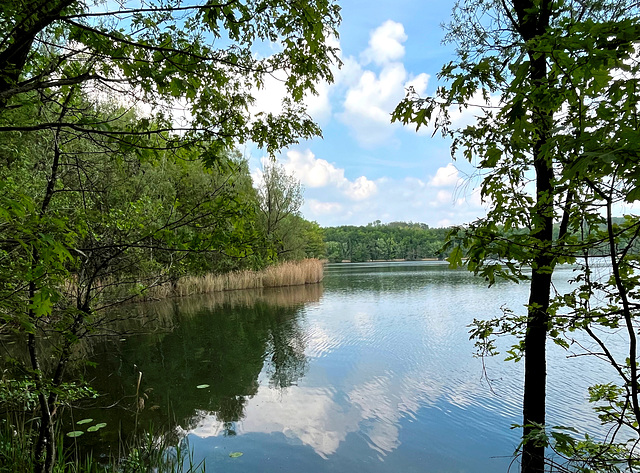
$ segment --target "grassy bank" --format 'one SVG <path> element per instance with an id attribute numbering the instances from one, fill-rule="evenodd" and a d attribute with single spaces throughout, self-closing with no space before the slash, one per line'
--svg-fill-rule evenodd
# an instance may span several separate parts
<path id="1" fill-rule="evenodd" d="M 136 473 L 141 472 L 186 473 L 206 473 L 205 461 L 195 462 L 193 458 L 193 452 L 189 447 L 188 443 L 184 438 L 177 446 L 168 444 L 161 436 L 149 432 L 144 433 L 132 444 L 121 443 L 115 446 L 117 453 L 108 458 L 94 458 L 91 453 L 83 454 L 73 447 L 64 448 L 64 437 L 58 433 L 56 456 L 52 469 L 53 473 Z M 0 473 L 35 473 L 38 469 L 33 454 L 33 445 L 36 439 L 36 433 L 24 427 L 29 423 L 26 419 L 17 420 L 8 419 L 0 422 Z"/>
<path id="2" fill-rule="evenodd" d="M 239 271 L 223 274 L 209 274 L 202 276 L 188 276 L 181 278 L 174 284 L 167 283 L 151 288 L 145 292 L 145 299 L 160 299 L 177 296 L 179 297 L 197 294 L 205 294 L 217 292 L 247 289 L 255 289 L 271 287 L 283 287 L 317 283 L 323 280 L 324 274 L 324 268 L 323 261 L 316 259 L 307 259 L 298 261 L 286 262 L 258 271 Z"/>

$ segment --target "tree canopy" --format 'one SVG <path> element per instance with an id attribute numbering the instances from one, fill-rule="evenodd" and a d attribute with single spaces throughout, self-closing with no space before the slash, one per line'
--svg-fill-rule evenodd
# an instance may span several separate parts
<path id="1" fill-rule="evenodd" d="M 443 67 L 439 77 L 445 81 L 433 97 L 419 98 L 412 90 L 394 112 L 394 119 L 420 126 L 432 125 L 453 139 L 452 157 L 463 156 L 478 168 L 482 196 L 490 205 L 487 216 L 455 232 L 450 241 L 452 263 L 459 265 L 466 250 L 468 268 L 492 281 L 497 277 L 530 281 L 530 296 L 526 316 L 509 312 L 489 323 L 479 322 L 473 333 L 484 343 L 497 333 L 510 333 L 520 337 L 510 356 L 525 361 L 523 416 L 522 472 L 544 472 L 546 447 L 565 434 L 547 434 L 545 423 L 546 339 L 566 344 L 562 334 L 580 327 L 593 333 L 589 325 L 610 326 L 610 320 L 620 320 L 615 310 L 624 312 L 629 335 L 628 359 L 636 360 L 633 317 L 619 265 L 629 277 L 635 258 L 629 252 L 637 235 L 637 217 L 630 215 L 621 226 L 613 224 L 613 206 L 637 201 L 638 96 L 637 87 L 640 76 L 636 47 L 640 25 L 637 5 L 631 2 L 527 0 L 504 2 L 474 0 L 458 2 L 447 38 L 457 44 L 457 59 Z M 623 459 L 612 454 L 611 445 L 593 449 L 589 455 L 575 443 L 561 451 L 584 468 L 613 468 L 636 457 L 631 443 L 618 451 L 629 455 Z M 583 271 L 576 279 L 579 289 L 571 296 L 553 293 L 552 274 L 557 264 L 581 262 Z M 622 376 L 627 402 L 636 407 L 638 384 L 635 363 L 614 362 Z M 613 279 L 595 284 L 590 278 L 592 255 L 607 256 L 611 263 Z M 474 124 L 458 129 L 452 125 L 451 110 L 472 108 L 477 118 Z M 606 317 L 593 317 L 599 294 L 606 285 L 612 305 Z M 592 301 L 578 313 L 568 301 Z M 564 439 L 554 445 L 568 446 Z"/>
<path id="2" fill-rule="evenodd" d="M 443 249 L 448 229 L 444 228 L 429 228 L 427 224 L 396 222 L 382 224 L 379 220 L 364 226 L 344 226 L 324 228 L 324 234 L 328 259 L 332 262 L 338 262 L 345 261 L 356 262 L 378 260 L 417 260 L 429 258 L 444 258 L 446 254 Z"/>
<path id="3" fill-rule="evenodd" d="M 305 111 L 304 96 L 314 92 L 317 81 L 332 79 L 331 67 L 338 59 L 325 37 L 337 34 L 339 7 L 331 0 L 280 0 L 185 3 L 175 0 L 141 3 L 64 0 L 7 0 L 0 7 L 0 186 L 0 305 L 4 327 L 24 335 L 30 358 L 18 370 L 36 386 L 39 436 L 34 443 L 36 471 L 52 471 L 56 454 L 54 426 L 66 391 L 61 388 L 77 340 L 90 333 L 105 320 L 101 309 L 122 301 L 160 281 L 191 272 L 265 264 L 262 255 L 269 250 L 255 219 L 259 204 L 244 162 L 232 156 L 234 147 L 250 140 L 272 155 L 280 148 L 321 133 Z M 255 108 L 257 94 L 274 76 L 283 77 L 287 92 L 277 112 L 260 112 Z M 43 357 L 43 339 L 52 345 L 53 357 Z M 261 56 L 269 44 L 275 52 Z"/>
<path id="4" fill-rule="evenodd" d="M 291 2 L 279 0 L 215 3 L 206 2 L 187 5 L 174 1 L 136 5 L 124 3 L 93 3 L 74 0 L 10 0 L 3 3 L 0 16 L 0 130 L 34 131 L 48 129 L 107 136 L 122 145 L 144 150 L 140 139 L 151 134 L 157 135 L 155 146 L 175 146 L 176 142 L 192 142 L 206 138 L 219 150 L 250 140 L 272 153 L 282 147 L 319 133 L 319 129 L 306 114 L 301 101 L 306 93 L 314 93 L 317 81 L 332 79 L 330 66 L 337 58 L 334 50 L 324 41 L 327 35 L 335 34 L 339 19 L 339 7 L 329 0 L 303 0 Z M 71 108 L 62 116 L 43 114 L 39 103 L 64 103 L 69 92 L 80 88 L 95 100 L 109 98 L 128 105 L 142 104 L 155 118 L 154 123 L 143 119 L 126 127 L 118 127 L 110 116 L 92 114 L 88 109 Z M 265 81 L 277 72 L 284 73 L 287 93 L 279 113 L 251 113 L 256 91 L 265 85 Z M 256 54 L 255 48 L 267 42 L 277 43 L 279 51 L 267 56 Z M 177 123 L 178 113 L 186 116 L 182 123 Z"/>

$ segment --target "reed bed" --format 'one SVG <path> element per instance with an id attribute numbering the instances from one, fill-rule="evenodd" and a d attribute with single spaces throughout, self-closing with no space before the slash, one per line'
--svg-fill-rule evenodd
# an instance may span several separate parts
<path id="1" fill-rule="evenodd" d="M 236 271 L 224 274 L 207 274 L 203 276 L 188 276 L 181 278 L 173 285 L 167 283 L 152 287 L 145 291 L 144 298 L 148 300 L 155 299 L 162 299 L 173 296 L 179 297 L 200 294 L 251 289 L 258 289 L 270 287 L 283 287 L 318 283 L 324 278 L 324 261 L 316 259 L 304 259 L 306 260 L 286 262 L 265 269 L 261 271 Z"/>
<path id="2" fill-rule="evenodd" d="M 164 300 L 173 297 L 179 297 L 202 294 L 211 294 L 242 290 L 296 286 L 320 283 L 324 278 L 324 260 L 314 259 L 306 259 L 298 261 L 285 262 L 275 266 L 271 266 L 261 271 L 236 271 L 223 274 L 208 274 L 201 276 L 185 276 L 176 281 L 172 282 L 166 277 L 158 277 L 137 281 L 118 282 L 111 280 L 101 280 L 95 282 L 94 287 L 99 294 L 103 304 L 114 302 L 147 302 Z M 73 298 L 77 296 L 78 288 L 77 281 L 72 279 L 67 282 L 63 289 L 67 296 Z M 140 288 L 145 286 L 144 290 L 140 292 Z"/>
<path id="3" fill-rule="evenodd" d="M 262 273 L 262 283 L 263 287 L 281 287 L 308 284 L 314 284 L 322 281 L 324 275 L 323 271 L 324 267 L 322 261 L 315 259 L 307 259 L 299 261 L 286 262 L 279 265 L 266 268 Z"/>

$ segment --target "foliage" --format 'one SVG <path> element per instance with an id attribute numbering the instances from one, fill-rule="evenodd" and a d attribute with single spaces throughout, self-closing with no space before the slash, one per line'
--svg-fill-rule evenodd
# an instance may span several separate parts
<path id="1" fill-rule="evenodd" d="M 448 243 L 453 264 L 462 264 L 462 247 L 466 252 L 468 268 L 492 282 L 498 277 L 531 282 L 530 297 L 526 316 L 509 311 L 493 321 L 478 322 L 472 332 L 486 351 L 493 351 L 492 337 L 505 332 L 519 337 L 508 357 L 517 360 L 524 356 L 525 374 L 522 472 L 543 472 L 545 447 L 551 439 L 558 445 L 558 437 L 545 435 L 545 348 L 548 337 L 566 348 L 573 339 L 571 331 L 584 330 L 620 375 L 629 409 L 623 417 L 620 411 L 614 421 L 634 426 L 624 418 L 628 413 L 640 420 L 637 397 L 638 389 L 635 330 L 635 258 L 632 253 L 637 235 L 637 217 L 630 215 L 620 226 L 613 223 L 614 206 L 634 202 L 640 197 L 637 190 L 638 132 L 638 64 L 635 46 L 640 28 L 638 6 L 630 2 L 515 1 L 501 2 L 473 0 L 457 4 L 447 38 L 457 43 L 457 60 L 443 67 L 439 77 L 447 82 L 432 97 L 420 98 L 412 90 L 394 112 L 394 119 L 419 127 L 431 125 L 453 139 L 452 157 L 463 156 L 477 167 L 481 180 L 481 195 L 491 205 L 486 217 L 454 231 Z M 573 293 L 553 295 L 552 274 L 557 264 L 581 263 Z M 627 363 L 596 334 L 601 330 L 616 330 L 617 325 L 624 326 L 628 337 Z M 474 107 L 476 123 L 457 130 L 451 119 L 451 110 Z M 606 257 L 611 273 L 600 281 L 592 278 L 594 256 Z M 585 449 L 586 462 L 604 459 Z M 635 461 L 632 443 L 627 453 L 629 462 Z M 540 434 L 540 442 L 528 441 Z"/>
<path id="2" fill-rule="evenodd" d="M 223 270 L 264 264 L 261 258 L 250 259 L 251 250 L 262 240 L 252 217 L 258 207 L 245 164 L 229 156 L 232 146 L 251 140 L 270 153 L 320 131 L 306 114 L 302 101 L 319 80 L 332 80 L 330 67 L 337 54 L 325 41 L 326 35 L 335 34 L 340 10 L 331 0 L 318 0 L 211 3 L 153 2 L 142 6 L 123 3 L 92 4 L 75 0 L 7 0 L 0 7 L 0 313 L 4 329 L 22 335 L 29 355 L 27 363 L 13 363 L 35 386 L 39 412 L 33 452 L 35 470 L 50 472 L 56 463 L 56 421 L 64 392 L 66 367 L 73 360 L 76 343 L 105 322 L 105 308 L 141 294 L 148 287 L 212 265 Z M 272 76 L 284 75 L 287 94 L 278 113 L 254 113 L 255 95 Z M 267 57 L 255 53 L 266 42 L 278 42 L 280 49 Z"/>
<path id="3" fill-rule="evenodd" d="M 259 221 L 266 240 L 266 246 L 275 250 L 273 255 L 267 255 L 268 258 L 288 260 L 297 260 L 305 258 L 318 258 L 324 256 L 324 249 L 321 243 L 322 239 L 321 230 L 317 223 L 304 220 L 300 214 L 300 208 L 303 202 L 303 189 L 299 181 L 293 176 L 288 174 L 282 165 L 275 163 L 269 163 L 264 166 L 262 173 L 262 181 L 258 188 L 260 216 Z"/>
<path id="4" fill-rule="evenodd" d="M 315 91 L 317 80 L 332 79 L 330 65 L 337 59 L 335 52 L 325 41 L 326 34 L 336 34 L 340 8 L 328 0 L 234 2 L 227 4 L 194 3 L 185 5 L 176 0 L 153 2 L 143 7 L 125 3 L 99 5 L 72 0 L 32 1 L 9 0 L 4 2 L 0 14 L 0 116 L 3 120 L 0 130 L 34 131 L 56 129 L 112 137 L 121 147 L 145 154 L 139 140 L 152 133 L 157 137 L 156 147 L 211 139 L 216 152 L 250 140 L 271 152 L 320 132 L 307 115 L 301 101 L 306 93 Z M 80 88 L 96 97 L 117 97 L 121 104 L 142 102 L 155 114 L 155 120 L 140 120 L 131 127 L 114 126 L 115 113 L 108 119 L 88 113 L 69 114 L 59 119 L 37 113 L 39 103 L 63 103 L 68 92 Z M 280 113 L 250 113 L 256 90 L 263 87 L 270 76 L 285 73 L 286 98 L 282 101 Z M 278 42 L 280 50 L 268 56 L 256 55 L 255 48 L 266 42 Z M 189 118 L 177 125 L 175 120 L 178 113 Z M 19 113 L 25 120 L 14 120 Z M 179 130 L 181 135 L 169 133 Z"/>
<path id="5" fill-rule="evenodd" d="M 433 229 L 424 224 L 397 222 L 382 224 L 378 221 L 366 226 L 350 226 L 330 227 L 324 229 L 328 260 L 334 262 L 349 261 L 354 262 L 376 260 L 391 260 L 396 259 L 417 260 L 425 258 L 435 258 L 442 259 L 447 255 L 443 248 L 448 230 L 444 228 Z"/>
<path id="6" fill-rule="evenodd" d="M 79 459 L 73 451 L 63 451 L 63 438 L 58 439 L 59 450 L 56 456 L 56 462 L 53 466 L 53 471 L 57 473 L 69 472 L 78 473 L 103 473 L 107 472 L 130 473 L 153 470 L 165 472 L 193 473 L 206 471 L 204 462 L 196 463 L 186 440 L 175 447 L 158 441 L 158 435 L 150 431 L 145 433 L 142 439 L 134 445 L 119 445 L 119 449 L 126 453 L 122 459 L 110 458 L 107 463 L 102 459 L 94 458 L 91 454 Z M 13 473 L 17 471 L 26 473 L 36 471 L 36 466 L 30 453 L 34 439 L 30 437 L 29 431 L 17 431 L 15 426 L 4 421 L 0 426 L 0 472 Z"/>

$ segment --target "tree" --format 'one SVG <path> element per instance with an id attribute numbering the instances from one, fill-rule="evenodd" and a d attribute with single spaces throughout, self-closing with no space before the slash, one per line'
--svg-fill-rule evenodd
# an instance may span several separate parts
<path id="1" fill-rule="evenodd" d="M 130 8 L 120 2 L 94 6 L 75 0 L 7 0 L 0 8 L 0 144 L 9 172 L 0 192 L 1 289 L 0 304 L 7 327 L 26 335 L 31 362 L 23 371 L 35 383 L 40 409 L 39 437 L 35 447 L 36 471 L 51 471 L 55 460 L 55 419 L 61 405 L 60 389 L 74 344 L 101 320 L 96 314 L 96 303 L 107 289 L 123 284 L 148 286 L 154 281 L 134 279 L 144 275 L 165 275 L 186 253 L 231 251 L 241 256 L 247 235 L 238 235 L 240 207 L 230 208 L 234 200 L 219 197 L 231 195 L 227 176 L 220 182 L 205 177 L 205 194 L 186 196 L 164 176 L 147 187 L 159 174 L 145 165 L 163 163 L 170 166 L 182 160 L 200 159 L 210 166 L 224 165 L 229 148 L 250 139 L 272 154 L 278 149 L 320 132 L 307 115 L 302 101 L 320 79 L 332 80 L 330 67 L 337 55 L 325 42 L 326 35 L 336 33 L 340 10 L 331 0 L 312 0 L 182 4 L 177 0 Z M 251 113 L 255 94 L 273 74 L 284 74 L 288 94 L 279 113 Z M 52 333 L 56 358 L 53 368 L 44 365 L 37 341 Z M 267 41 L 279 42 L 281 49 L 269 57 L 257 57 L 254 48 Z M 184 183 L 186 175 L 176 170 L 175 178 Z M 115 179 L 123 185 L 107 187 Z"/>
<path id="2" fill-rule="evenodd" d="M 331 262 L 339 262 L 343 260 L 359 261 L 378 260 L 407 259 L 411 260 L 429 258 L 440 257 L 440 250 L 445 242 L 445 238 L 448 228 L 430 229 L 427 225 L 399 222 L 384 224 L 375 222 L 366 226 L 356 227 L 352 226 L 330 227 L 324 230 L 328 256 Z"/>
<path id="3" fill-rule="evenodd" d="M 40 423 L 39 439 L 36 444 L 36 458 L 44 458 L 44 469 L 53 459 L 55 440 L 53 429 L 61 409 L 69 400 L 69 393 L 82 388 L 66 382 L 67 366 L 76 358 L 75 347 L 78 341 L 99 331 L 111 321 L 110 307 L 143 294 L 146 289 L 174 279 L 188 271 L 196 272 L 204 257 L 223 255 L 225 260 L 247 258 L 259 241 L 255 220 L 256 193 L 244 194 L 238 183 L 251 183 L 246 164 L 238 171 L 239 163 L 232 158 L 219 157 L 215 169 L 205 167 L 192 149 L 178 149 L 174 153 L 164 152 L 142 162 L 130 153 L 107 161 L 103 150 L 83 135 L 62 142 L 55 150 L 39 149 L 43 142 L 31 143 L 23 138 L 24 149 L 38 150 L 31 154 L 24 153 L 18 158 L 0 150 L 0 161 L 15 160 L 14 166 L 0 168 L 3 185 L 2 202 L 3 219 L 0 228 L 0 299 L 3 330 L 11 330 L 28 339 L 29 359 L 26 365 L 18 364 L 19 373 L 31 381 L 45 417 Z M 54 185 L 49 185 L 52 169 L 56 170 Z"/>
<path id="4" fill-rule="evenodd" d="M 575 261 L 575 256 L 601 249 L 601 241 L 595 235 L 602 220 L 598 212 L 603 204 L 610 210 L 612 199 L 607 194 L 615 179 L 628 202 L 638 197 L 630 192 L 629 156 L 636 156 L 631 143 L 637 143 L 636 111 L 638 98 L 635 87 L 638 76 L 633 44 L 638 37 L 637 5 L 623 2 L 569 2 L 516 0 L 500 2 L 479 0 L 458 3 L 447 38 L 458 43 L 457 60 L 445 66 L 439 76 L 449 82 L 437 90 L 435 97 L 421 98 L 411 91 L 396 109 L 392 118 L 419 126 L 431 124 L 453 139 L 452 157 L 461 149 L 465 158 L 476 165 L 482 180 L 482 196 L 491 204 L 486 217 L 456 231 L 450 238 L 452 263 L 461 264 L 464 247 L 469 269 L 486 277 L 491 284 L 497 277 L 530 281 L 530 294 L 526 317 L 509 315 L 492 321 L 478 321 L 474 333 L 486 350 L 492 351 L 491 336 L 501 331 L 518 335 L 520 340 L 511 351 L 511 358 L 524 359 L 522 472 L 544 472 L 547 441 L 545 429 L 546 338 L 565 344 L 560 337 L 562 329 L 567 328 L 567 318 L 558 314 L 563 297 L 552 303 L 552 274 L 557 264 Z M 450 116 L 451 107 L 471 108 L 478 112 L 477 123 L 462 129 L 453 128 Z M 630 390 L 637 391 L 636 370 L 631 362 Z M 631 72 L 627 78 L 616 77 L 616 70 Z M 618 116 L 612 111 L 622 107 L 624 113 Z M 560 224 L 554 236 L 554 221 Z M 574 318 L 572 328 L 580 324 Z"/>
<path id="5" fill-rule="evenodd" d="M 316 81 L 333 78 L 329 67 L 336 58 L 335 50 L 326 44 L 325 35 L 336 34 L 340 9 L 329 0 L 235 2 L 219 4 L 203 3 L 188 5 L 173 1 L 141 7 L 112 4 L 101 7 L 76 0 L 32 1 L 8 0 L 0 12 L 0 118 L 4 119 L 0 131 L 14 130 L 27 131 L 54 129 L 111 136 L 123 146 L 135 146 L 138 139 L 151 133 L 158 135 L 158 145 L 170 146 L 208 139 L 221 150 L 250 139 L 272 153 L 282 147 L 319 133 L 319 129 L 306 114 L 301 102 L 305 94 L 315 92 Z M 145 120 L 123 129 L 117 127 L 105 116 L 89 116 L 85 113 L 70 113 L 57 121 L 36 112 L 42 103 L 61 103 L 70 89 L 75 87 L 90 92 L 94 98 L 115 97 L 123 104 L 142 103 L 156 115 L 156 126 Z M 255 94 L 273 74 L 286 74 L 287 97 L 283 101 L 280 113 L 250 113 Z M 279 42 L 281 51 L 259 59 L 253 48 L 265 41 Z M 182 124 L 176 124 L 176 114 L 182 111 L 188 114 Z M 15 121 L 16 112 L 27 120 Z"/>
<path id="6" fill-rule="evenodd" d="M 298 224 L 300 220 L 300 208 L 303 202 L 302 187 L 299 181 L 287 172 L 282 165 L 275 163 L 270 163 L 263 166 L 262 181 L 258 189 L 262 224 L 268 247 L 274 248 L 277 256 L 286 258 L 288 253 L 297 250 L 295 243 L 291 241 L 301 230 Z"/>

